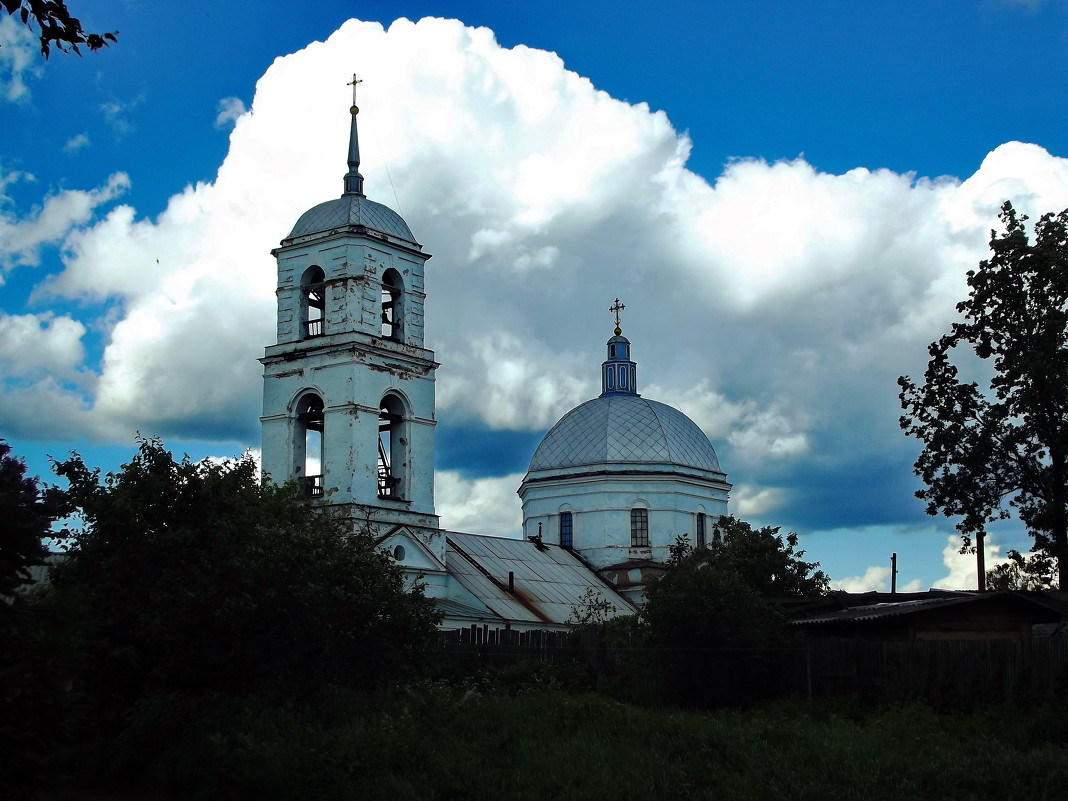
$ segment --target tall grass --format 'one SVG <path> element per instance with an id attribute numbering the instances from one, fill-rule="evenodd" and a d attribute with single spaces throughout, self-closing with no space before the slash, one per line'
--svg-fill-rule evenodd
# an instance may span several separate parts
<path id="1" fill-rule="evenodd" d="M 179 798 L 366 800 L 440 799 L 569 801 L 573 799 L 825 799 L 877 801 L 884 799 L 1062 799 L 1068 782 L 1068 709 L 1023 714 L 1005 709 L 963 718 L 941 717 L 920 706 L 857 714 L 807 713 L 805 706 L 786 703 L 747 712 L 697 713 L 639 707 L 591 695 L 542 690 L 513 695 L 488 692 L 467 694 L 446 685 L 430 683 L 369 698 L 350 693 L 334 695 L 316 707 L 265 708 L 235 699 L 206 706 L 173 699 L 141 705 L 120 741 L 101 748 L 70 775 L 71 785 L 94 786 L 98 791 L 154 793 Z M 54 799 L 77 797 L 56 792 Z"/>

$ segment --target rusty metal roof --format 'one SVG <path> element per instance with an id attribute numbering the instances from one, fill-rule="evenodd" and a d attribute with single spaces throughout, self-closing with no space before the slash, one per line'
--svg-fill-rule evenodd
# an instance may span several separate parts
<path id="1" fill-rule="evenodd" d="M 507 621 L 559 625 L 567 623 L 574 609 L 582 606 L 591 587 L 613 606 L 612 616 L 634 614 L 638 611 L 591 570 L 572 552 L 556 545 L 544 544 L 540 547 L 531 541 L 452 532 L 446 532 L 448 572 L 492 611 Z"/>

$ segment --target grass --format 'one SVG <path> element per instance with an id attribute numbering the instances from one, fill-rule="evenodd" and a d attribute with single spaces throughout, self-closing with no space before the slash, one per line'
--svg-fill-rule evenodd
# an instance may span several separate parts
<path id="1" fill-rule="evenodd" d="M 824 709 L 811 716 L 803 704 L 781 703 L 753 711 L 699 712 L 643 708 L 598 696 L 540 689 L 511 695 L 490 691 L 476 695 L 442 684 L 430 683 L 370 698 L 338 693 L 315 708 L 265 707 L 235 698 L 206 708 L 167 698 L 139 708 L 122 739 L 81 754 L 81 770 L 70 773 L 72 786 L 84 785 L 115 799 L 127 793 L 142 798 L 310 799 L 420 799 L 569 801 L 573 799 L 761 799 L 898 801 L 902 798 L 1060 800 L 1068 783 L 1068 716 L 1063 708 L 1027 713 L 1003 709 L 966 717 L 940 717 L 922 706 L 845 714 Z M 81 797 L 56 792 L 55 800 Z"/>

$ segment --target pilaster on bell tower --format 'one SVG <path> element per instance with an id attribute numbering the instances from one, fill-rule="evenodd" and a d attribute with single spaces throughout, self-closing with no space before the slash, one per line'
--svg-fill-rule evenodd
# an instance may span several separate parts
<path id="1" fill-rule="evenodd" d="M 275 482 L 298 479 L 314 499 L 356 521 L 368 520 L 380 531 L 402 524 L 418 528 L 437 528 L 433 494 L 434 430 L 435 425 L 434 354 L 424 348 L 424 266 L 429 257 L 398 213 L 365 197 L 360 157 L 355 91 L 359 82 L 354 75 L 347 163 L 342 197 L 318 205 L 303 214 L 273 253 L 277 261 L 277 342 L 265 351 L 262 432 L 262 468 Z"/>

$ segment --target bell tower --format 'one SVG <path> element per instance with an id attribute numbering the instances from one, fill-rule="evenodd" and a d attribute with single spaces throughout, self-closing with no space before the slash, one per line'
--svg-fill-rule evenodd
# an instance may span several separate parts
<path id="1" fill-rule="evenodd" d="M 262 467 L 276 483 L 296 478 L 318 505 L 334 509 L 358 526 L 369 522 L 377 533 L 402 525 L 422 529 L 439 527 L 434 505 L 435 354 L 424 348 L 424 266 L 429 257 L 398 213 L 365 197 L 360 162 L 354 75 L 347 170 L 342 197 L 318 205 L 303 214 L 273 253 L 277 261 L 277 340 L 265 349 L 262 427 Z"/>

